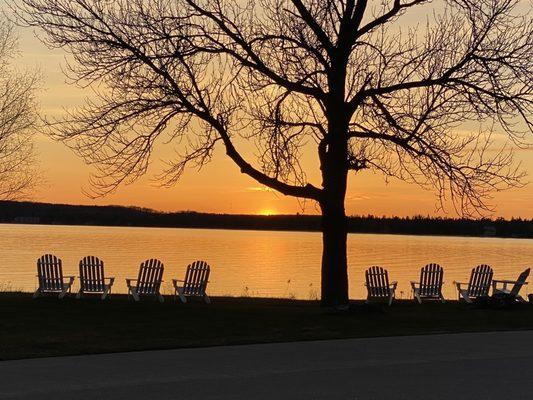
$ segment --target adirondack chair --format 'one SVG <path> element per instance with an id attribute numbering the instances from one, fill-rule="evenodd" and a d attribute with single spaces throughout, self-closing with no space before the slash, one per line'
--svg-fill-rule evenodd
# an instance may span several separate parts
<path id="1" fill-rule="evenodd" d="M 204 261 L 195 261 L 187 267 L 185 278 L 184 280 L 173 279 L 172 281 L 175 292 L 175 298 L 179 297 L 182 303 L 186 303 L 188 297 L 202 297 L 206 304 L 210 304 L 210 299 L 206 293 L 207 286 L 210 272 L 210 266 Z"/>
<path id="2" fill-rule="evenodd" d="M 76 297 L 79 299 L 85 294 L 101 294 L 101 299 L 103 300 L 110 294 L 115 278 L 111 277 L 106 278 L 104 274 L 104 262 L 97 257 L 93 256 L 88 256 L 79 261 L 79 270 L 80 288 Z"/>
<path id="3" fill-rule="evenodd" d="M 37 274 L 39 287 L 34 293 L 33 298 L 37 298 L 42 294 L 58 294 L 58 298 L 61 299 L 65 297 L 70 291 L 75 278 L 74 276 L 63 276 L 62 265 L 62 261 L 54 255 L 47 254 L 40 257 L 37 261 Z M 65 282 L 65 278 L 67 278 L 68 282 Z"/>
<path id="4" fill-rule="evenodd" d="M 160 293 L 160 288 L 162 281 L 164 266 L 162 262 L 156 259 L 150 259 L 141 263 L 137 280 L 128 278 L 127 277 L 126 282 L 128 289 L 128 295 L 131 295 L 135 301 L 139 301 L 141 296 L 155 296 L 160 302 L 164 302 L 164 298 Z M 136 282 L 135 286 L 132 282 Z"/>
<path id="5" fill-rule="evenodd" d="M 413 289 L 414 298 L 421 304 L 423 299 L 440 299 L 444 304 L 445 300 L 442 291 L 444 269 L 439 264 L 430 263 L 421 269 L 420 277 L 420 281 L 418 282 L 411 281 L 412 291 Z"/>
<path id="6" fill-rule="evenodd" d="M 378 266 L 372 266 L 365 272 L 366 282 L 365 287 L 366 285 L 368 293 L 367 298 L 367 302 L 387 302 L 390 307 L 395 297 L 395 292 L 397 285 L 396 281 L 389 284 L 388 271 Z"/>
<path id="7" fill-rule="evenodd" d="M 525 303 L 526 301 L 519 293 L 522 287 L 523 286 L 529 284 L 526 281 L 530 273 L 530 268 L 528 268 L 521 273 L 516 281 L 508 280 L 493 280 L 493 297 L 504 297 L 510 300 L 514 301 L 514 300 Z M 508 289 L 509 284 L 513 285 L 512 289 Z M 501 287 L 497 286 L 501 283 Z"/>
<path id="8" fill-rule="evenodd" d="M 460 286 L 467 284 L 459 282 L 454 282 L 458 291 L 459 301 L 462 297 L 467 303 L 472 303 L 474 299 L 488 296 L 492 282 L 493 272 L 492 268 L 488 265 L 482 264 L 472 269 L 470 279 L 466 289 Z"/>

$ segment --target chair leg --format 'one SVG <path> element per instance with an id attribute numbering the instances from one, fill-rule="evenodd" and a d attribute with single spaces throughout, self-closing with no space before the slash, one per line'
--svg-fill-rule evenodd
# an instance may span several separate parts
<path id="1" fill-rule="evenodd" d="M 66 296 L 67 293 L 71 293 L 72 286 L 74 282 L 74 277 L 70 277 L 69 282 L 65 284 L 64 282 L 63 285 L 63 289 L 57 298 L 62 299 Z"/>
<path id="2" fill-rule="evenodd" d="M 105 300 L 110 292 L 111 290 L 112 289 L 108 286 L 107 286 L 103 293 L 101 297 L 101 300 Z"/>
<path id="3" fill-rule="evenodd" d="M 102 296 L 102 300 L 105 300 L 106 298 L 110 299 L 111 294 L 114 281 L 113 277 L 110 281 L 111 282 L 107 285 L 105 285 L 105 290 Z M 128 292 L 128 296 L 129 298 L 129 294 Z"/>
<path id="4" fill-rule="evenodd" d="M 69 294 L 70 289 L 70 285 L 64 288 L 63 289 L 59 294 L 58 299 L 63 299 L 67 294 L 68 292 Z"/>
<path id="5" fill-rule="evenodd" d="M 164 302 L 164 298 L 159 292 L 158 295 L 158 299 L 160 303 L 163 303 Z"/>
<path id="6" fill-rule="evenodd" d="M 132 287 L 131 289 L 130 287 L 130 291 L 132 298 L 133 296 L 134 301 L 136 302 L 140 301 L 140 298 L 136 291 L 136 289 Z"/>
<path id="7" fill-rule="evenodd" d="M 187 299 L 184 294 L 182 289 L 179 286 L 178 288 L 177 286 L 176 291 L 179 297 L 182 302 L 183 303 L 187 303 Z"/>
<path id="8" fill-rule="evenodd" d="M 422 304 L 422 300 L 418 291 L 418 290 L 415 289 L 414 292 L 414 296 L 416 300 L 417 300 L 419 304 Z"/>
<path id="9" fill-rule="evenodd" d="M 391 306 L 393 302 L 393 301 L 395 298 L 395 291 L 396 289 L 395 288 L 391 290 L 389 298 L 389 302 L 388 305 Z"/>
<path id="10" fill-rule="evenodd" d="M 459 301 L 462 297 L 464 301 L 468 303 L 472 303 L 472 301 L 465 290 L 460 290 L 459 293 L 460 296 Z M 441 296 L 441 300 L 443 300 L 442 294 Z"/>
<path id="11" fill-rule="evenodd" d="M 211 301 L 208 295 L 206 294 L 204 294 L 203 298 L 205 303 L 208 304 L 212 303 L 211 302 Z"/>
<path id="12" fill-rule="evenodd" d="M 83 290 L 81 288 L 76 295 L 76 299 L 81 299 L 83 294 Z"/>
<path id="13" fill-rule="evenodd" d="M 35 299 L 40 296 L 41 292 L 41 290 L 39 287 L 34 293 L 32 297 L 34 299 Z"/>

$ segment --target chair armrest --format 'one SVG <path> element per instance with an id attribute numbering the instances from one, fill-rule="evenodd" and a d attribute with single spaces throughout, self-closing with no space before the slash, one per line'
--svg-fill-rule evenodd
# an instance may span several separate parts
<path id="1" fill-rule="evenodd" d="M 527 282 L 520 282 L 512 280 L 493 280 L 493 286 L 495 283 L 512 284 L 516 284 L 521 283 L 522 285 L 526 285 L 529 283 Z"/>
<path id="2" fill-rule="evenodd" d="M 396 288 L 398 283 L 397 281 L 394 281 L 390 283 L 389 286 L 390 288 L 394 289 Z"/>
<path id="3" fill-rule="evenodd" d="M 125 279 L 126 281 L 126 283 L 128 287 L 131 286 L 131 283 L 138 280 L 139 279 L 135 279 L 127 278 Z"/>
<path id="4" fill-rule="evenodd" d="M 508 280 L 501 280 L 493 279 L 492 283 L 494 284 L 499 283 L 514 283 L 514 281 Z"/>
<path id="5" fill-rule="evenodd" d="M 108 282 L 111 284 L 113 284 L 115 280 L 115 277 L 107 277 L 103 279 L 110 281 Z"/>
<path id="6" fill-rule="evenodd" d="M 508 291 L 507 287 L 509 286 L 507 285 L 513 285 L 520 284 L 520 286 L 526 285 L 529 283 L 527 282 L 521 282 L 509 280 L 493 280 L 492 283 L 493 293 L 504 293 Z M 497 287 L 499 282 L 499 284 L 502 284 L 500 288 Z"/>

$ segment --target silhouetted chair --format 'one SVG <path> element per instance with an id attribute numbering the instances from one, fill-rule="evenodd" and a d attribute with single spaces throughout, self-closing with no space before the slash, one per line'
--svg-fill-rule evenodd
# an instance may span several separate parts
<path id="1" fill-rule="evenodd" d="M 63 277 L 62 262 L 56 255 L 47 254 L 40 257 L 37 261 L 37 274 L 39 287 L 34 293 L 33 298 L 37 298 L 42 294 L 58 294 L 58 298 L 61 299 L 65 297 L 70 291 L 75 278 L 74 276 Z M 68 282 L 65 282 L 65 278 L 67 278 Z"/>
<path id="2" fill-rule="evenodd" d="M 462 297 L 467 303 L 472 303 L 475 298 L 488 297 L 491 285 L 492 284 L 493 272 L 492 268 L 488 265 L 482 264 L 472 269 L 470 279 L 467 288 L 461 288 L 461 285 L 465 285 L 465 283 L 457 282 L 453 282 L 457 286 L 459 301 Z"/>
<path id="3" fill-rule="evenodd" d="M 390 307 L 395 297 L 395 291 L 397 286 L 397 282 L 389 283 L 388 271 L 378 266 L 371 266 L 365 273 L 367 292 L 368 290 L 367 302 L 387 302 Z"/>
<path id="4" fill-rule="evenodd" d="M 104 262 L 97 257 L 93 256 L 88 256 L 79 261 L 79 269 L 80 289 L 76 297 L 80 298 L 85 294 L 101 294 L 101 299 L 103 300 L 110 294 L 115 278 L 113 277 L 106 278 L 104 272 Z"/>
<path id="5" fill-rule="evenodd" d="M 420 281 L 418 282 L 411 281 L 414 298 L 421 304 L 423 299 L 436 299 L 441 300 L 444 304 L 445 300 L 442 291 L 444 269 L 439 264 L 430 263 L 421 269 L 420 277 Z"/>
<path id="6" fill-rule="evenodd" d="M 516 281 L 506 280 L 493 280 L 493 296 L 500 297 L 505 297 L 511 300 L 514 300 L 525 303 L 526 301 L 519 293 L 522 287 L 523 286 L 529 284 L 526 281 L 530 273 L 530 268 L 528 268 L 521 273 Z M 512 289 L 508 289 L 509 284 L 513 285 Z M 502 286 L 498 287 L 500 283 Z"/>
<path id="7" fill-rule="evenodd" d="M 209 304 L 210 300 L 206 292 L 207 285 L 209 281 L 210 267 L 205 261 L 195 261 L 187 267 L 185 278 L 184 280 L 173 279 L 172 281 L 175 292 L 175 296 L 180 298 L 183 303 L 186 303 L 188 297 L 202 297 L 205 303 Z"/>
<path id="8" fill-rule="evenodd" d="M 137 280 L 126 278 L 126 282 L 128 289 L 128 294 L 132 296 L 135 301 L 139 301 L 141 296 L 155 296 L 160 302 L 164 302 L 164 298 L 160 293 L 160 289 L 162 281 L 164 266 L 162 262 L 156 259 L 150 259 L 141 263 Z M 136 281 L 135 285 L 131 284 Z"/>

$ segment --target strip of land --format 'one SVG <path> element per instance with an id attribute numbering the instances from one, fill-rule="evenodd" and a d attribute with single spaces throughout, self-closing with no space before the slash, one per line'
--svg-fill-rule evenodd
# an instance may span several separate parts
<path id="1" fill-rule="evenodd" d="M 200 213 L 191 211 L 179 212 L 162 212 L 136 207 L 71 205 L 29 202 L 0 201 L 0 223 L 11 223 L 55 225 L 82 225 L 193 228 L 290 231 L 321 231 L 321 217 L 317 215 L 237 215 Z M 483 219 L 412 217 L 378 217 L 370 216 L 348 216 L 347 221 L 347 228 L 350 233 L 399 234 L 419 235 L 461 236 L 533 238 L 533 220 L 513 219 Z"/>
<path id="2" fill-rule="evenodd" d="M 503 310 L 480 308 L 453 301 L 445 303 L 431 302 L 419 305 L 411 301 L 398 301 L 391 307 L 366 306 L 361 302 L 355 302 L 350 312 L 336 313 L 319 307 L 318 302 L 273 299 L 239 298 L 214 298 L 211 305 L 195 302 L 184 304 L 174 303 L 170 297 L 162 304 L 152 301 L 137 303 L 129 301 L 126 296 L 117 295 L 106 301 L 68 298 L 61 300 L 50 298 L 31 299 L 31 295 L 24 293 L 0 293 L 0 359 L 4 360 L 41 357 L 120 352 L 260 343 L 429 334 L 438 333 L 477 332 L 533 329 L 533 307 L 527 304 Z"/>

